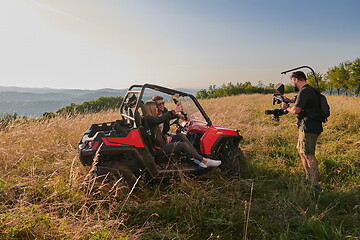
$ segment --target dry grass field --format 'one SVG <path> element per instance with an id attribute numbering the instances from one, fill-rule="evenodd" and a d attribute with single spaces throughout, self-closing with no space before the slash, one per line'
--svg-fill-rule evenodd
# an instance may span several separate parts
<path id="1" fill-rule="evenodd" d="M 160 184 L 140 183 L 130 197 L 109 194 L 95 199 L 83 190 L 83 182 L 88 170 L 80 164 L 77 154 L 77 144 L 85 130 L 93 123 L 112 121 L 118 118 L 118 111 L 111 111 L 66 118 L 58 118 L 42 121 L 33 121 L 13 124 L 0 131 L 0 239 L 185 239 L 360 239 L 360 98 L 340 96 L 328 96 L 332 113 L 319 140 L 317 155 L 324 193 L 314 194 L 312 188 L 303 182 L 303 171 L 295 149 L 297 134 L 295 117 L 288 115 L 281 116 L 280 122 L 275 122 L 263 111 L 274 108 L 271 95 L 254 94 L 202 100 L 201 104 L 215 124 L 241 130 L 244 139 L 240 144 L 248 161 L 248 166 L 240 179 L 229 178 L 217 169 L 213 169 L 208 175 L 195 178 L 184 178 Z"/>

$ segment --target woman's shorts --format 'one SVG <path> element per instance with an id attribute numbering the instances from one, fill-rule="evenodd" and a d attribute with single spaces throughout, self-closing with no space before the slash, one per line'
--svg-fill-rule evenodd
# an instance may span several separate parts
<path id="1" fill-rule="evenodd" d="M 298 139 L 297 148 L 300 153 L 303 153 L 307 155 L 315 155 L 315 151 L 316 145 L 317 140 L 320 134 L 304 133 L 306 132 L 300 131 L 299 130 L 299 135 Z"/>

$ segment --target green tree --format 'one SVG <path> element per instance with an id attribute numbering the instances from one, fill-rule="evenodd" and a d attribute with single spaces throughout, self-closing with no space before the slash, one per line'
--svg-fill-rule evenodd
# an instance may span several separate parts
<path id="1" fill-rule="evenodd" d="M 334 67 L 328 69 L 328 70 L 325 75 L 325 77 L 328 81 L 328 85 L 330 89 L 330 94 L 332 93 L 332 89 L 336 89 L 338 95 L 340 94 L 340 90 L 342 87 L 342 85 L 339 79 L 339 68 L 338 66 L 334 66 Z"/>
<path id="2" fill-rule="evenodd" d="M 308 72 L 310 73 L 307 73 L 307 83 L 312 86 L 316 88 L 319 87 L 321 93 L 322 92 L 324 91 L 328 88 L 326 79 L 322 76 L 324 75 L 320 73 L 315 73 L 316 77 L 317 83 L 316 82 L 314 76 L 312 72 Z"/>
<path id="3" fill-rule="evenodd" d="M 210 85 L 208 89 L 209 90 L 203 89 L 202 89 L 196 93 L 196 97 L 200 99 L 201 98 L 215 98 L 219 97 L 236 95 L 241 94 L 249 94 L 258 93 L 265 94 L 274 93 L 274 84 L 270 83 L 269 86 L 265 86 L 261 81 L 259 81 L 257 86 L 254 86 L 248 81 L 244 83 L 239 83 L 233 84 L 231 81 L 227 84 L 223 84 L 218 88 L 217 89 L 215 85 Z M 292 90 L 288 91 L 291 92 Z"/>
<path id="4" fill-rule="evenodd" d="M 291 83 L 284 85 L 284 92 L 286 93 L 290 93 L 294 92 L 294 88 Z"/>
<path id="5" fill-rule="evenodd" d="M 103 110 L 113 109 L 118 108 L 123 99 L 122 97 L 99 97 L 98 99 L 90 101 L 88 101 L 78 105 L 71 103 L 70 105 L 56 111 L 56 114 L 64 115 L 68 115 L 81 114 L 92 112 L 99 112 Z"/>
<path id="6" fill-rule="evenodd" d="M 350 84 L 352 90 L 356 96 L 359 96 L 360 88 L 360 58 L 357 58 L 350 66 L 350 82 L 349 86 Z"/>
<path id="7" fill-rule="evenodd" d="M 19 115 L 16 113 L 12 114 L 4 114 L 0 119 L 0 130 L 5 128 L 11 124 L 15 123 L 24 122 L 25 122 L 29 120 L 28 117 Z"/>
<path id="8" fill-rule="evenodd" d="M 339 80 L 342 86 L 342 90 L 343 88 L 345 91 L 346 96 L 348 92 L 352 87 L 350 81 L 350 69 L 351 63 L 348 61 L 339 64 Z"/>
<path id="9" fill-rule="evenodd" d="M 205 90 L 207 89 L 202 89 L 196 93 L 196 98 L 201 99 L 201 98 L 204 99 L 209 97 L 209 95 L 207 91 Z"/>

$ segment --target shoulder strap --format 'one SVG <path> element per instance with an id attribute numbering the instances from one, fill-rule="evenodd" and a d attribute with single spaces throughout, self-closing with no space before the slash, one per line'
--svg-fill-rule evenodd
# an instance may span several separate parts
<path id="1" fill-rule="evenodd" d="M 320 111 L 323 112 L 322 110 L 321 101 L 321 95 L 320 91 L 319 91 L 311 86 L 309 85 L 311 89 L 315 92 L 318 98 L 318 103 Z"/>

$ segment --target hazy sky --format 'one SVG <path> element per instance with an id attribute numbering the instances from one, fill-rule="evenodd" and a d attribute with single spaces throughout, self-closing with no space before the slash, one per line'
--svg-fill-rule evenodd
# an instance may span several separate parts
<path id="1" fill-rule="evenodd" d="M 0 0 L 0 86 L 96 89 L 103 88 L 127 88 L 132 84 L 153 83 L 170 87 L 207 88 L 211 83 L 219 86 L 224 83 L 249 81 L 256 85 L 260 80 L 265 84 L 288 80 L 288 76 L 282 78 L 279 72 L 302 65 L 310 65 L 317 72 L 325 73 L 327 69 L 345 61 L 353 61 L 360 56 L 360 0 L 354 0 L 296 0 L 117 0 Z"/>

